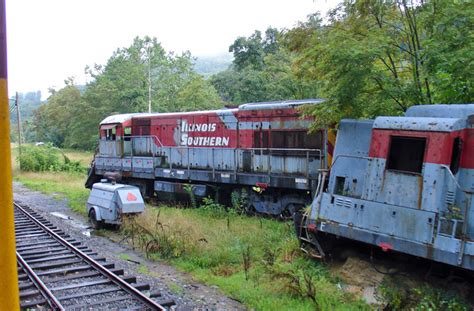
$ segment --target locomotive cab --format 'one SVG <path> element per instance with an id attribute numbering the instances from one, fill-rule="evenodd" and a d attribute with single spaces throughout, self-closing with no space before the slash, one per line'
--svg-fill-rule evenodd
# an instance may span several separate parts
<path id="1" fill-rule="evenodd" d="M 474 110 L 474 105 L 468 105 L 473 111 L 466 115 L 455 112 L 455 105 L 444 111 L 444 116 L 435 114 L 430 116 L 427 108 L 422 109 L 424 116 L 410 115 L 403 117 L 378 117 L 373 121 L 343 120 L 339 129 L 327 192 L 319 194 L 313 203 L 309 223 L 314 232 L 319 231 L 380 246 L 385 250 L 390 249 L 474 270 L 474 215 L 472 197 L 474 189 L 474 163 L 472 159 L 474 146 L 471 114 Z"/>
<path id="2" fill-rule="evenodd" d="M 122 156 L 123 152 L 122 135 L 122 125 L 119 123 L 112 124 L 105 124 L 100 126 L 100 153 L 111 156 Z"/>

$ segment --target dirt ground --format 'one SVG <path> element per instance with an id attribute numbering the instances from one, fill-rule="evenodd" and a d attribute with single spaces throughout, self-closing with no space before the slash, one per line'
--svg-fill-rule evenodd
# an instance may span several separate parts
<path id="1" fill-rule="evenodd" d="M 14 181 L 14 198 L 16 202 L 29 206 L 72 237 L 83 242 L 110 262 L 115 263 L 117 268 L 123 268 L 127 274 L 137 276 L 137 282 L 150 284 L 151 290 L 161 292 L 163 300 L 171 299 L 176 303 L 175 310 L 246 310 L 245 306 L 220 292 L 218 286 L 208 286 L 196 281 L 189 275 L 179 271 L 167 264 L 147 260 L 124 243 L 120 243 L 120 238 L 115 233 L 107 233 L 107 237 L 98 236 L 90 229 L 87 219 L 73 212 L 68 208 L 66 200 L 58 199 L 30 190 Z"/>

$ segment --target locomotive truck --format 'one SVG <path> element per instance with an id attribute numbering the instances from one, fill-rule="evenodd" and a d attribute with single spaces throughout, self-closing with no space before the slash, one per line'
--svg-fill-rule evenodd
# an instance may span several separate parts
<path id="1" fill-rule="evenodd" d="M 344 120 L 340 122 L 332 164 L 328 180 L 328 186 L 319 188 L 309 211 L 302 218 L 295 215 L 296 224 L 303 248 L 316 257 L 324 258 L 329 251 L 330 242 L 339 237 L 377 246 L 386 251 L 392 250 L 467 269 L 474 270 L 474 213 L 472 196 L 474 191 L 474 104 L 459 105 L 423 105 L 410 107 L 403 117 L 378 117 L 374 120 Z"/>
<path id="2" fill-rule="evenodd" d="M 320 129 L 309 133 L 308 129 L 315 120 L 311 117 L 302 117 L 300 107 L 304 105 L 318 105 L 322 99 L 301 100 L 242 104 L 237 108 L 206 111 L 170 113 L 143 113 L 112 115 L 101 122 L 99 128 L 99 143 L 85 186 L 89 188 L 104 176 L 114 175 L 118 181 L 138 186 L 145 196 L 165 197 L 170 194 L 185 194 L 190 189 L 195 196 L 202 197 L 219 193 L 221 198 L 230 198 L 232 193 L 246 190 L 248 203 L 246 207 L 248 211 L 275 215 L 291 216 L 294 211 L 310 204 L 318 183 L 320 169 L 326 169 L 331 157 L 334 134 L 326 129 Z"/>

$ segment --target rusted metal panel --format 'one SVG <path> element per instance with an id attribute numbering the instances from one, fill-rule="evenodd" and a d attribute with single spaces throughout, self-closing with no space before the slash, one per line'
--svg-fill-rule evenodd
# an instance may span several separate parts
<path id="1" fill-rule="evenodd" d="M 379 117 L 375 119 L 373 128 L 382 129 L 402 130 L 407 131 L 426 131 L 445 132 L 449 132 L 458 130 L 462 129 L 466 127 L 466 120 L 457 118 L 435 118 L 403 117 Z"/>
<path id="2" fill-rule="evenodd" d="M 327 191 L 314 199 L 308 224 L 316 225 L 318 230 L 433 260 L 474 270 L 474 204 L 472 198 L 474 191 L 474 169 L 471 163 L 474 156 L 474 141 L 471 127 L 467 119 L 474 111 L 474 104 L 461 107 L 460 105 L 413 109 L 410 117 L 378 117 L 372 125 L 362 121 L 342 121 L 339 129 L 332 168 Z"/>
<path id="3" fill-rule="evenodd" d="M 433 230 L 434 224 L 436 217 L 435 213 L 389 204 L 385 204 L 341 196 L 333 195 L 335 196 L 324 196 L 320 212 L 320 217 L 329 221 L 354 228 L 381 233 L 417 242 L 426 243 L 430 244 L 432 240 Z"/>

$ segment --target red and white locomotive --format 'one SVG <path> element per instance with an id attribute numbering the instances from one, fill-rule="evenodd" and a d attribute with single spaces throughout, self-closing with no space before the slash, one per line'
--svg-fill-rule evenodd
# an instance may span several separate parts
<path id="1" fill-rule="evenodd" d="M 311 192 L 316 189 L 319 169 L 326 169 L 331 160 L 332 134 L 323 129 L 308 133 L 309 128 L 314 119 L 310 117 L 302 117 L 299 107 L 303 105 L 316 105 L 323 100 L 304 100 L 242 104 L 238 108 L 207 111 L 172 113 L 144 113 L 113 115 L 103 120 L 100 125 L 99 147 L 90 170 L 86 186 L 89 187 L 102 176 L 112 173 L 118 176 L 125 182 L 139 186 L 144 194 L 148 196 L 176 193 L 184 193 L 185 185 L 189 183 L 194 194 L 201 197 L 216 193 L 222 193 L 221 198 L 230 198 L 230 192 L 248 189 L 248 208 L 253 211 L 274 215 L 288 215 L 311 202 Z"/>

